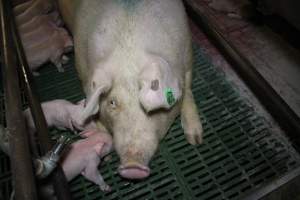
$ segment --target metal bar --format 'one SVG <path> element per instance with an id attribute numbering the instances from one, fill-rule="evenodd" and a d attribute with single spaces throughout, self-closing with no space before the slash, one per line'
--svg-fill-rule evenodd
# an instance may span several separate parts
<path id="1" fill-rule="evenodd" d="M 247 192 L 239 199 L 244 200 L 252 200 L 257 199 L 261 200 L 266 199 L 279 199 L 277 198 L 273 198 L 271 197 L 276 197 L 278 194 L 281 198 L 284 197 L 287 199 L 295 200 L 298 198 L 291 198 L 299 195 L 298 189 L 300 185 L 300 168 L 296 168 L 283 176 L 278 178 L 278 179 L 270 181 L 262 187 L 256 188 L 252 191 Z"/>
<path id="2" fill-rule="evenodd" d="M 26 132 L 25 123 L 22 113 L 21 93 L 20 93 L 18 73 L 15 61 L 13 46 L 13 42 L 10 30 L 10 21 L 7 12 L 7 0 L 1 0 L 0 3 L 1 27 L 1 35 L 2 40 L 1 44 L 3 60 L 4 61 L 3 70 L 4 71 L 3 75 L 5 94 L 5 99 L 7 127 L 9 133 L 10 153 L 11 157 L 10 159 L 13 175 L 13 184 L 15 192 L 15 199 L 20 200 L 37 200 L 37 193 L 33 170 L 33 166 L 28 141 L 28 133 Z"/>
<path id="3" fill-rule="evenodd" d="M 300 153 L 300 120 L 297 115 L 277 93 L 262 76 L 255 68 L 248 59 L 237 50 L 221 33 L 210 21 L 196 5 L 194 1 L 188 0 L 184 0 L 187 9 L 190 16 L 193 20 L 207 35 L 215 44 L 225 56 L 232 64 L 233 67 L 246 83 L 258 98 L 268 111 L 285 131 L 295 149 Z"/>
<path id="4" fill-rule="evenodd" d="M 44 155 L 53 148 L 51 142 L 49 135 L 48 129 L 38 96 L 35 92 L 36 90 L 33 84 L 33 78 L 28 65 L 24 51 L 14 20 L 12 20 L 11 26 L 13 34 L 15 45 L 17 51 L 17 55 L 21 69 L 21 74 L 25 83 L 25 90 L 28 98 L 29 104 L 34 121 L 37 132 L 38 139 L 40 143 L 40 148 L 42 155 Z M 66 178 L 63 172 L 61 166 L 60 168 L 59 164 L 50 176 L 58 199 L 61 200 L 70 200 L 71 196 Z M 13 16 L 11 6 L 8 12 L 9 16 Z"/>
<path id="5" fill-rule="evenodd" d="M 22 44 L 15 24 L 12 19 L 12 25 L 11 25 L 13 36 L 14 42 L 21 71 L 21 77 L 22 77 L 25 84 L 25 90 L 29 105 L 35 125 L 37 132 L 38 139 L 41 144 L 41 154 L 44 155 L 50 150 L 52 146 L 51 141 L 49 135 L 47 124 L 38 97 L 35 93 L 36 90 L 33 83 L 33 77 L 28 65 Z M 9 12 L 9 16 L 12 16 L 11 9 Z"/>

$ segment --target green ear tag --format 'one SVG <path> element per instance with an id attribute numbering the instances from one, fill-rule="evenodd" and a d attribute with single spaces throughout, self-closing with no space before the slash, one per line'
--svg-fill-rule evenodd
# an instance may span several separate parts
<path id="1" fill-rule="evenodd" d="M 175 98 L 173 92 L 174 91 L 170 88 L 166 88 L 164 92 L 165 94 L 165 98 L 166 98 L 169 105 L 172 106 L 175 102 Z"/>

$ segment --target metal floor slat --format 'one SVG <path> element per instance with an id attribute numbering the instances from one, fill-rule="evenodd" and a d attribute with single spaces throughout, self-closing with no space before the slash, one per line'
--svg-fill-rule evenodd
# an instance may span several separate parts
<path id="1" fill-rule="evenodd" d="M 208 58 L 199 47 L 194 46 L 195 57 L 193 87 L 193 91 L 195 98 L 204 127 L 204 141 L 203 145 L 193 146 L 189 145 L 185 139 L 180 123 L 180 117 L 177 118 L 164 139 L 160 144 L 159 150 L 150 164 L 152 170 L 150 177 L 142 181 L 128 181 L 121 178 L 116 171 L 119 160 L 114 152 L 111 159 L 99 168 L 105 179 L 111 186 L 113 190 L 109 193 L 102 193 L 97 186 L 91 183 L 80 176 L 70 182 L 71 190 L 74 199 L 94 200 L 99 199 L 115 200 L 119 199 L 134 200 L 146 199 L 151 200 L 195 199 L 208 200 L 222 199 L 226 200 L 239 199 L 247 192 L 263 186 L 268 182 L 281 177 L 300 166 L 300 158 L 284 137 L 272 133 L 266 121 L 255 112 L 248 100 L 241 97 L 230 82 L 226 80 L 222 72 L 218 71 L 210 62 Z M 58 73 L 55 67 L 49 65 L 40 70 L 41 75 L 35 78 L 41 101 L 63 98 L 75 102 L 84 97 L 77 75 L 72 63 L 65 67 L 65 73 Z M 11 190 L 9 164 L 7 157 L 0 153 L 0 190 L 4 199 L 8 199 Z M 0 123 L 4 122 L 4 101 L 2 92 L 0 89 Z M 26 107 L 26 99 L 22 98 Z M 52 132 L 57 135 L 57 130 Z"/>

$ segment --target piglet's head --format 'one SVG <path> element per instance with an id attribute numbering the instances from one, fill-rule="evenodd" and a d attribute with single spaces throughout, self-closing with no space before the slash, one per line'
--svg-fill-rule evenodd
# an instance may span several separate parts
<path id="1" fill-rule="evenodd" d="M 181 98 L 182 92 L 178 78 L 173 73 L 171 69 L 169 64 L 163 58 L 156 58 L 146 66 L 142 70 L 139 77 L 139 85 L 140 89 L 139 96 L 139 100 L 146 112 L 150 112 L 159 109 L 169 109 Z"/>
<path id="2" fill-rule="evenodd" d="M 112 80 L 110 76 L 106 73 L 103 71 L 98 70 L 100 71 L 94 70 L 93 75 L 88 87 L 87 95 L 85 103 L 85 106 L 82 113 L 81 112 L 80 121 L 83 124 L 89 117 L 94 115 L 98 113 L 99 111 L 99 103 L 101 96 L 108 92 L 110 89 L 112 84 Z"/>

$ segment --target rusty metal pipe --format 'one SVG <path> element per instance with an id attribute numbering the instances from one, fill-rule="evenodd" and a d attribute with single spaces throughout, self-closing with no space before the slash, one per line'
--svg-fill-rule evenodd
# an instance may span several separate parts
<path id="1" fill-rule="evenodd" d="M 38 139 L 40 143 L 41 154 L 44 155 L 51 150 L 52 146 L 44 114 L 43 113 L 39 99 L 35 92 L 36 91 L 33 85 L 33 78 L 28 65 L 22 44 L 14 20 L 12 20 L 11 26 L 13 34 L 15 46 L 17 53 L 18 60 L 21 68 L 21 74 L 25 84 L 25 90 L 28 98 L 29 104 L 34 121 L 37 132 Z M 58 200 L 70 200 L 71 196 L 66 178 L 59 164 L 50 176 L 55 190 Z M 10 6 L 9 11 L 9 16 L 13 16 L 12 10 Z"/>
<path id="2" fill-rule="evenodd" d="M 1 46 L 4 65 L 3 66 L 3 78 L 4 82 L 6 115 L 7 125 L 7 129 L 9 133 L 9 138 L 11 159 L 10 159 L 13 175 L 12 175 L 15 192 L 15 199 L 20 200 L 37 200 L 37 193 L 32 161 L 28 142 L 28 134 L 25 127 L 25 123 L 22 112 L 22 108 L 21 95 L 19 85 L 18 73 L 15 60 L 13 48 L 13 41 L 10 30 L 10 21 L 7 9 L 7 0 L 0 0 L 1 34 L 2 37 Z"/>

